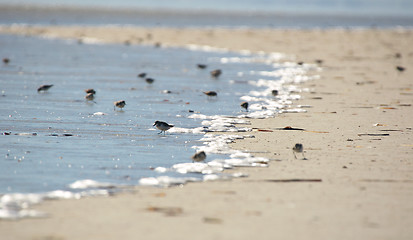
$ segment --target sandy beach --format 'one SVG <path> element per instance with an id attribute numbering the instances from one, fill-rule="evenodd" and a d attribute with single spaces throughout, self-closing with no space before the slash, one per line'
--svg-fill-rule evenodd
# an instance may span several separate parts
<path id="1" fill-rule="evenodd" d="M 271 119 L 251 120 L 253 131 L 246 133 L 256 136 L 232 143 L 232 148 L 248 150 L 272 160 L 268 168 L 238 168 L 250 177 L 224 181 L 191 183 L 184 186 L 164 189 L 160 188 L 137 187 L 135 193 L 125 193 L 109 197 L 98 197 L 75 200 L 48 201 L 34 207 L 49 214 L 47 218 L 12 221 L 0 221 L 1 239 L 164 239 L 311 239 L 412 239 L 413 233 L 413 84 L 413 31 L 404 29 L 368 29 L 360 30 L 334 29 L 324 30 L 232 29 L 151 28 L 129 27 L 27 26 L 0 26 L 0 33 L 46 36 L 97 42 L 170 46 L 205 45 L 233 50 L 249 50 L 253 52 L 279 52 L 294 56 L 294 61 L 313 63 L 318 61 L 323 71 L 314 73 L 321 77 L 300 86 L 311 90 L 301 93 L 302 99 L 296 103 L 309 106 L 306 113 L 287 113 Z M 303 143 L 307 160 L 295 159 L 291 149 L 295 143 Z M 305 130 L 278 130 L 288 126 Z M 406 71 L 397 71 L 396 66 L 403 66 Z"/>

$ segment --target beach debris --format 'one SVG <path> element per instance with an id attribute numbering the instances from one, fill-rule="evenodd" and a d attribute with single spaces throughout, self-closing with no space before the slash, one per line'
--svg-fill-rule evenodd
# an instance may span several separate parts
<path id="1" fill-rule="evenodd" d="M 328 133 L 330 132 L 324 131 L 313 131 L 305 130 L 305 132 L 318 133 Z"/>
<path id="2" fill-rule="evenodd" d="M 122 100 L 114 102 L 114 111 L 116 107 L 120 108 L 121 110 L 125 107 L 126 103 L 124 100 Z"/>
<path id="3" fill-rule="evenodd" d="M 293 182 L 322 182 L 322 179 L 305 179 L 297 178 L 294 178 L 290 179 L 268 179 L 264 181 L 269 182 L 286 183 Z"/>
<path id="4" fill-rule="evenodd" d="M 248 102 L 243 102 L 239 105 L 243 108 L 246 109 L 247 113 L 248 112 L 248 108 L 249 104 Z"/>
<path id="5" fill-rule="evenodd" d="M 146 210 L 152 212 L 157 212 L 165 214 L 167 216 L 175 216 L 179 215 L 183 213 L 183 209 L 179 207 L 157 207 L 151 206 L 146 209 Z"/>
<path id="6" fill-rule="evenodd" d="M 217 93 L 214 91 L 205 91 L 207 92 L 202 92 L 209 97 L 216 96 L 217 96 Z"/>
<path id="7" fill-rule="evenodd" d="M 215 224 L 220 224 L 222 223 L 222 219 L 213 217 L 204 217 L 203 220 L 204 223 Z"/>
<path id="8" fill-rule="evenodd" d="M 201 151 L 196 153 L 191 157 L 193 161 L 194 162 L 201 162 L 205 160 L 207 156 L 205 152 L 203 151 Z"/>
<path id="9" fill-rule="evenodd" d="M 373 81 L 369 80 L 371 81 L 356 82 L 356 85 L 360 85 L 371 84 L 375 84 L 376 82 L 377 81 Z"/>
<path id="10" fill-rule="evenodd" d="M 3 60 L 2 60 L 5 65 L 6 63 L 6 65 L 10 63 L 10 59 L 8 58 L 3 58 Z"/>
<path id="11" fill-rule="evenodd" d="M 319 65 L 323 64 L 324 61 L 320 59 L 316 59 L 315 62 Z"/>
<path id="12" fill-rule="evenodd" d="M 72 136 L 74 135 L 69 133 L 65 133 L 60 135 L 60 137 L 61 136 L 66 137 Z M 59 135 L 60 134 L 56 133 L 52 133 L 46 136 L 51 136 L 58 137 Z"/>
<path id="13" fill-rule="evenodd" d="M 147 75 L 148 74 L 143 72 L 137 75 L 139 78 L 145 78 Z"/>
<path id="14" fill-rule="evenodd" d="M 37 133 L 16 133 L 13 135 L 26 136 L 37 136 Z"/>
<path id="15" fill-rule="evenodd" d="M 276 130 L 294 130 L 301 131 L 305 131 L 305 129 L 300 128 L 296 128 L 289 126 L 287 126 L 283 128 L 276 128 Z"/>
<path id="16" fill-rule="evenodd" d="M 397 58 L 401 58 L 402 56 L 402 54 L 397 52 L 398 53 L 395 53 L 394 57 Z"/>
<path id="17" fill-rule="evenodd" d="M 265 129 L 257 129 L 257 131 L 264 132 L 273 132 L 273 130 Z"/>
<path id="18" fill-rule="evenodd" d="M 44 92 L 48 91 L 52 86 L 53 88 L 53 84 L 49 85 L 41 85 L 37 90 L 37 92 Z"/>
<path id="19" fill-rule="evenodd" d="M 213 78 L 217 78 L 222 74 L 222 70 L 218 69 L 211 71 L 210 73 Z"/>
<path id="20" fill-rule="evenodd" d="M 152 84 L 155 80 L 152 78 L 146 78 L 145 80 L 148 84 Z"/>
<path id="21" fill-rule="evenodd" d="M 296 143 L 293 148 L 292 151 L 293 149 L 293 153 L 296 160 L 297 158 L 295 153 L 302 153 L 303 157 L 302 161 L 303 160 L 307 160 L 307 159 L 304 155 L 304 153 L 303 144 L 299 143 Z"/>
<path id="22" fill-rule="evenodd" d="M 207 65 L 203 64 L 197 64 L 197 66 L 199 69 L 203 69 L 207 68 Z"/>
<path id="23" fill-rule="evenodd" d="M 402 72 L 406 70 L 406 68 L 401 66 L 396 66 L 396 70 L 400 72 Z"/>
<path id="24" fill-rule="evenodd" d="M 362 134 L 358 134 L 358 136 L 390 136 L 390 134 L 384 134 L 370 133 L 364 133 Z"/>
<path id="25" fill-rule="evenodd" d="M 165 122 L 159 121 L 154 121 L 156 122 L 152 125 L 155 126 L 160 130 L 162 131 L 157 134 L 161 134 L 163 131 L 165 136 L 166 131 L 175 126 L 169 124 Z"/>

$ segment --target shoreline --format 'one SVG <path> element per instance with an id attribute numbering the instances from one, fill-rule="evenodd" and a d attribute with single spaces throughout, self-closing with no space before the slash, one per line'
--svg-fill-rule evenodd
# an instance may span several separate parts
<path id="1" fill-rule="evenodd" d="M 255 131 L 247 133 L 256 136 L 231 144 L 234 149 L 262 152 L 254 155 L 274 159 L 268 168 L 254 168 L 242 169 L 249 177 L 228 181 L 193 183 L 180 187 L 164 189 L 138 187 L 135 193 L 118 195 L 108 198 L 89 198 L 78 200 L 47 201 L 35 208 L 50 214 L 48 219 L 25 219 L 13 222 L 0 221 L 0 230 L 10 239 L 111 239 L 143 237 L 147 239 L 158 239 L 165 236 L 174 239 L 192 238 L 195 232 L 200 239 L 254 238 L 259 233 L 265 239 L 283 238 L 288 239 L 408 239 L 413 233 L 409 226 L 413 225 L 413 166 L 411 160 L 413 153 L 412 120 L 413 90 L 412 74 L 413 58 L 413 30 L 386 30 L 325 30 L 223 29 L 125 28 L 107 27 L 29 27 L 20 26 L 11 28 L 1 26 L 0 33 L 38 35 L 76 39 L 96 39 L 116 43 L 141 44 L 161 44 L 167 46 L 182 46 L 191 44 L 212 46 L 236 51 L 247 50 L 255 52 L 279 52 L 297 55 L 295 60 L 312 63 L 316 60 L 323 60 L 321 78 L 301 85 L 314 90 L 304 94 L 299 103 L 312 106 L 307 113 L 287 113 L 275 118 L 251 121 L 250 127 L 271 130 L 267 132 Z M 295 160 L 291 148 L 297 142 L 303 143 L 308 161 Z M 275 129 L 288 126 L 302 128 L 307 131 L 281 131 Z M 406 67 L 407 71 L 398 73 L 394 68 L 399 65 Z M 281 182 L 297 180 L 321 180 L 321 182 Z"/>

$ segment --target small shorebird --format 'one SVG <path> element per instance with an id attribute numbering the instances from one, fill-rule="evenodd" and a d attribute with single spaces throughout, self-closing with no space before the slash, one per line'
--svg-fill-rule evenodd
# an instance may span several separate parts
<path id="1" fill-rule="evenodd" d="M 194 163 L 195 162 L 201 162 L 205 160 L 206 158 L 207 157 L 205 152 L 203 151 L 201 151 L 196 153 L 191 157 Z"/>
<path id="2" fill-rule="evenodd" d="M 50 89 L 53 85 L 54 84 L 50 85 L 44 85 L 40 86 L 37 90 L 39 92 L 43 91 L 44 92 Z"/>
<path id="3" fill-rule="evenodd" d="M 85 91 L 84 89 L 85 93 L 90 94 L 88 93 L 96 94 L 96 91 L 92 88 L 88 89 L 85 89 Z"/>
<path id="4" fill-rule="evenodd" d="M 245 108 L 248 113 L 248 111 L 249 103 L 247 102 L 243 102 L 239 105 L 244 108 Z"/>
<path id="5" fill-rule="evenodd" d="M 216 96 L 217 96 L 217 93 L 214 91 L 205 91 L 207 92 L 202 92 L 209 97 Z"/>
<path id="6" fill-rule="evenodd" d="M 279 94 L 278 90 L 272 90 L 272 92 L 271 92 L 274 97 L 278 95 Z"/>
<path id="7" fill-rule="evenodd" d="M 396 69 L 400 72 L 401 72 L 405 71 L 405 67 L 400 66 L 396 66 Z"/>
<path id="8" fill-rule="evenodd" d="M 137 75 L 139 76 L 137 77 L 141 78 L 145 78 L 147 74 L 145 73 L 141 73 Z"/>
<path id="9" fill-rule="evenodd" d="M 299 143 L 296 143 L 294 147 L 293 146 L 293 151 L 295 159 L 297 159 L 295 152 L 296 153 L 302 153 L 303 157 L 303 160 L 307 160 L 306 159 L 304 155 L 303 145 Z"/>
<path id="10" fill-rule="evenodd" d="M 217 78 L 222 74 L 222 70 L 218 69 L 211 71 L 210 73 L 212 77 Z"/>
<path id="11" fill-rule="evenodd" d="M 146 78 L 145 80 L 148 84 L 152 84 L 155 80 L 152 78 Z"/>
<path id="12" fill-rule="evenodd" d="M 208 65 L 202 64 L 197 64 L 197 67 L 200 69 L 205 69 L 207 66 Z"/>
<path id="13" fill-rule="evenodd" d="M 152 125 L 155 126 L 160 130 L 162 131 L 157 134 L 161 134 L 163 131 L 165 136 L 165 132 L 171 128 L 175 126 L 169 124 L 165 122 L 159 121 L 154 121 L 156 122 Z"/>
<path id="14" fill-rule="evenodd" d="M 87 96 L 86 94 L 85 99 L 89 101 L 93 101 L 94 99 L 94 94 L 92 93 L 87 93 Z"/>
<path id="15" fill-rule="evenodd" d="M 126 104 L 124 100 L 122 100 L 114 102 L 114 111 L 116 106 L 117 107 L 121 109 L 122 111 L 122 109 Z"/>
<path id="16" fill-rule="evenodd" d="M 8 58 L 3 58 L 3 63 L 7 65 L 10 61 L 10 59 Z"/>

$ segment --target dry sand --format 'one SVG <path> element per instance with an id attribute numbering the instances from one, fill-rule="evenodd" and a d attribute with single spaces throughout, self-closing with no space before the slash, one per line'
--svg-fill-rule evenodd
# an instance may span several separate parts
<path id="1" fill-rule="evenodd" d="M 232 145 L 234 148 L 265 152 L 257 155 L 274 159 L 268 168 L 254 168 L 240 169 L 250 177 L 225 181 L 188 184 L 182 187 L 163 189 L 138 187 L 136 193 L 76 200 L 48 201 L 35 208 L 49 213 L 50 217 L 42 219 L 25 219 L 17 221 L 0 221 L 0 239 L 219 239 L 413 239 L 413 58 L 413 31 L 397 29 L 385 30 L 290 30 L 160 29 L 100 27 L 3 27 L 0 31 L 4 33 L 43 35 L 88 40 L 93 39 L 108 42 L 173 45 L 180 46 L 189 44 L 208 45 L 236 50 L 247 49 L 254 51 L 279 52 L 296 55 L 296 61 L 312 62 L 317 59 L 323 59 L 321 78 L 302 85 L 313 90 L 309 93 L 303 93 L 303 98 L 297 104 L 311 105 L 307 113 L 286 114 L 270 119 L 252 121 L 252 127 L 273 131 L 265 132 L 254 130 L 255 138 L 238 141 Z M 307 160 L 294 159 L 291 149 L 296 142 L 303 142 Z M 279 182 L 288 179 L 320 179 L 322 182 Z M 287 126 L 303 128 L 307 131 L 284 131 L 275 129 Z M 406 67 L 404 73 L 396 70 L 398 65 Z M 363 134 L 381 134 L 373 136 Z"/>

